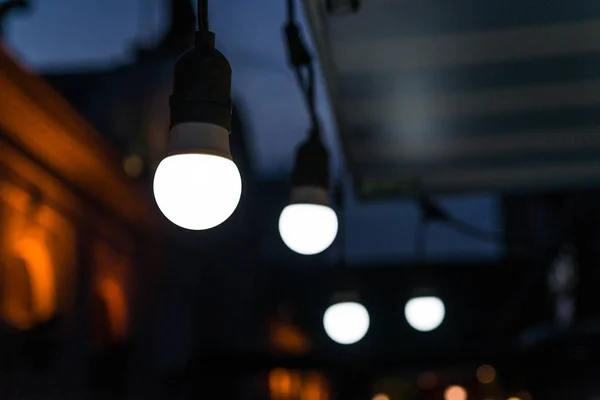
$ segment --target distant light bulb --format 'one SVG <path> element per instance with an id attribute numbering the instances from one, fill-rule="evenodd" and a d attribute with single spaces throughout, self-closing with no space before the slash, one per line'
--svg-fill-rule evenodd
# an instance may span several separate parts
<path id="1" fill-rule="evenodd" d="M 172 155 L 162 160 L 155 173 L 153 186 L 156 202 L 162 213 L 173 223 L 183 228 L 193 230 L 204 230 L 212 228 L 226 221 L 235 210 L 241 197 L 242 185 L 240 173 L 235 163 L 227 158 L 210 154 L 186 153 Z"/>
<path id="2" fill-rule="evenodd" d="M 468 396 L 466 391 L 463 387 L 459 386 L 450 386 L 445 390 L 444 397 L 445 400 L 467 400 Z"/>
<path id="3" fill-rule="evenodd" d="M 445 310 L 444 303 L 438 297 L 417 297 L 408 301 L 405 307 L 405 316 L 409 324 L 416 330 L 425 332 L 434 330 L 443 322 L 445 315 Z"/>
<path id="4" fill-rule="evenodd" d="M 384 393 L 379 393 L 381 394 L 375 394 L 377 395 L 373 396 L 372 400 L 390 400 L 389 396 L 388 395 Z"/>
<path id="5" fill-rule="evenodd" d="M 320 253 L 327 249 L 334 242 L 338 229 L 338 219 L 334 210 L 325 205 L 304 203 L 306 204 L 291 204 L 285 207 L 280 216 L 279 221 L 279 230 L 281 238 L 289 248 L 297 253 L 305 255 L 312 255 Z"/>
<path id="6" fill-rule="evenodd" d="M 370 322 L 369 314 L 364 306 L 359 303 L 353 302 L 342 302 L 330 306 L 325 312 L 323 320 L 324 328 L 328 336 L 335 342 L 346 345 L 355 343 L 361 340 L 366 334 L 369 328 Z"/>

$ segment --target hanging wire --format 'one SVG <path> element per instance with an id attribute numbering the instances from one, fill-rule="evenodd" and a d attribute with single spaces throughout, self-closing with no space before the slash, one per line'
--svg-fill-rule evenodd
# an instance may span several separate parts
<path id="1" fill-rule="evenodd" d="M 312 134 L 319 134 L 319 130 L 318 117 L 316 107 L 316 75 L 313 60 L 301 36 L 299 27 L 295 19 L 296 16 L 294 4 L 294 0 L 288 0 L 287 5 L 287 12 L 288 20 L 285 29 L 288 47 L 288 57 L 294 71 L 297 82 L 303 96 L 310 115 L 312 126 L 313 124 Z"/>
<path id="2" fill-rule="evenodd" d="M 292 22 L 295 21 L 295 13 L 294 0 L 288 0 L 287 3 L 287 8 L 288 22 Z"/>
<path id="3" fill-rule="evenodd" d="M 347 239 L 346 232 L 346 211 L 342 180 L 340 180 L 336 186 L 334 194 L 336 206 L 338 210 L 338 233 L 336 238 L 338 245 L 338 267 L 341 271 L 345 268 L 346 264 Z"/>
<path id="4" fill-rule="evenodd" d="M 198 28 L 199 32 L 209 32 L 208 4 L 208 0 L 198 0 L 197 4 L 197 8 Z"/>

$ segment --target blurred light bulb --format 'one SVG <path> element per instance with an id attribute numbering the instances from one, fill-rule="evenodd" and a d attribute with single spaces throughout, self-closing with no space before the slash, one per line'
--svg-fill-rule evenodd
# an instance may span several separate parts
<path id="1" fill-rule="evenodd" d="M 446 390 L 444 394 L 444 399 L 447 400 L 467 400 L 467 393 L 465 389 L 463 387 L 459 386 L 451 386 L 446 389 Z"/>
<path id="2" fill-rule="evenodd" d="M 361 340 L 366 334 L 369 328 L 370 321 L 368 312 L 362 304 L 355 302 L 342 302 L 330 306 L 325 312 L 323 320 L 324 328 L 328 336 L 334 341 L 341 344 L 352 344 Z"/>
<path id="3" fill-rule="evenodd" d="M 377 395 L 373 396 L 372 400 L 390 400 L 389 396 L 387 394 L 381 393 L 379 394 L 375 394 Z"/>
<path id="4" fill-rule="evenodd" d="M 163 214 L 172 222 L 180 227 L 192 230 L 204 230 L 212 228 L 226 221 L 235 210 L 240 200 L 242 188 L 241 176 L 236 165 L 231 159 L 217 155 L 197 153 L 174 154 L 162 160 L 155 173 L 153 188 L 157 204 Z"/>
<path id="5" fill-rule="evenodd" d="M 279 230 L 281 238 L 289 248 L 297 253 L 305 255 L 312 255 L 320 253 L 327 249 L 334 242 L 338 229 L 338 220 L 335 211 L 328 206 L 319 204 L 299 203 L 301 204 L 291 204 L 285 207 L 282 212 L 279 219 Z"/>
<path id="6" fill-rule="evenodd" d="M 476 376 L 480 383 L 484 384 L 488 384 L 494 381 L 496 374 L 495 370 L 492 366 L 488 365 L 482 365 L 477 369 Z"/>
<path id="7" fill-rule="evenodd" d="M 132 154 L 127 157 L 123 160 L 123 168 L 127 175 L 133 178 L 138 178 L 142 173 L 144 169 L 144 164 L 143 160 L 140 156 L 136 154 Z"/>
<path id="8" fill-rule="evenodd" d="M 416 330 L 425 332 L 434 330 L 443 322 L 445 315 L 445 310 L 444 303 L 439 298 L 431 296 L 426 297 L 417 297 L 408 301 L 405 307 L 405 316 L 409 324 Z"/>

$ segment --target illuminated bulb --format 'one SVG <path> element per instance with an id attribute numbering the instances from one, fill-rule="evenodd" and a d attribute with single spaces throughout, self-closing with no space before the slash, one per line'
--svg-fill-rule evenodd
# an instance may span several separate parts
<path id="1" fill-rule="evenodd" d="M 330 207 L 329 196 L 329 175 L 328 154 L 320 138 L 317 127 L 314 127 L 308 139 L 299 146 L 291 178 L 292 188 L 289 204 L 282 211 L 279 220 L 279 230 L 282 240 L 292 251 L 304 255 L 312 255 L 320 253 L 327 249 L 334 241 L 338 230 L 338 219 L 334 210 Z"/>
<path id="2" fill-rule="evenodd" d="M 240 198 L 242 189 L 241 178 L 235 163 L 227 158 L 205 154 L 181 154 L 167 157 L 160 164 L 156 172 L 154 180 L 154 193 L 157 204 L 163 214 L 172 222 L 180 227 L 192 230 L 204 230 L 212 228 L 222 223 L 229 218 L 236 208 Z"/>
<path id="3" fill-rule="evenodd" d="M 405 316 L 409 324 L 416 330 L 425 332 L 434 330 L 443 322 L 445 315 L 445 310 L 444 303 L 439 298 L 431 296 L 425 297 L 417 297 L 408 301 L 405 307 Z"/>
<path id="4" fill-rule="evenodd" d="M 342 302 L 330 306 L 325 312 L 323 320 L 324 328 L 328 336 L 335 342 L 346 345 L 355 343 L 361 340 L 366 334 L 369 328 L 370 322 L 369 314 L 366 309 L 362 304 L 355 302 Z"/>
<path id="5" fill-rule="evenodd" d="M 444 394 L 444 399 L 447 400 L 467 400 L 467 393 L 466 391 L 463 387 L 459 386 L 451 386 L 446 389 L 446 390 Z"/>
<path id="6" fill-rule="evenodd" d="M 242 188 L 241 176 L 230 154 L 228 132 L 222 128 L 211 124 L 189 123 L 175 126 L 172 131 L 170 145 L 173 150 L 170 155 L 161 161 L 155 173 L 153 186 L 155 199 L 160 210 L 171 222 L 183 228 L 191 230 L 204 230 L 212 228 L 226 221 L 235 210 L 240 200 Z M 179 146 L 187 150 L 187 147 L 207 150 L 177 152 Z"/>
<path id="7" fill-rule="evenodd" d="M 322 188 L 300 187 L 293 190 L 291 204 L 284 208 L 279 219 L 279 230 L 281 238 L 288 247 L 295 252 L 304 255 L 312 255 L 320 253 L 327 249 L 334 242 L 338 229 L 338 219 L 334 210 L 327 205 L 327 192 Z"/>
<path id="8" fill-rule="evenodd" d="M 167 157 L 161 161 L 155 173 L 153 185 L 154 196 L 160 210 L 171 222 L 183 228 L 193 230 L 204 230 L 212 228 L 222 223 L 231 216 L 240 200 L 242 187 L 240 174 L 232 159 L 229 142 L 232 114 L 231 85 L 231 67 L 227 59 L 214 47 L 215 41 L 213 33 L 203 29 L 195 33 L 195 45 L 183 53 L 175 63 L 172 84 L 172 93 L 169 99 L 170 111 L 170 131 Z"/>
<path id="9" fill-rule="evenodd" d="M 372 399 L 373 400 L 390 400 L 389 396 L 385 394 L 381 393 L 380 394 L 376 394 Z"/>

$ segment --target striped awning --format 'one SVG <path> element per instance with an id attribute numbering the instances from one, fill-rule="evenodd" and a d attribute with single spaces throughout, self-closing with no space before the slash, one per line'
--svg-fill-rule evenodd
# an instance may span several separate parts
<path id="1" fill-rule="evenodd" d="M 366 198 L 413 193 L 417 191 L 442 192 L 461 192 L 499 190 L 532 190 L 600 184 L 600 2 L 588 0 L 455 0 L 365 0 L 356 15 L 327 16 L 319 1 L 307 0 L 307 7 L 330 92 L 348 167 L 354 178 L 359 195 Z"/>

